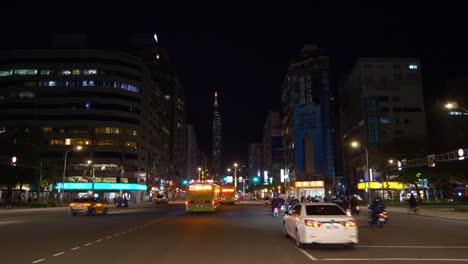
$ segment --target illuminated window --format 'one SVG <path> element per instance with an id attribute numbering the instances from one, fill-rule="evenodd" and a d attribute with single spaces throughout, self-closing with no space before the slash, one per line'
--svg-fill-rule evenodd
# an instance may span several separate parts
<path id="1" fill-rule="evenodd" d="M 102 127 L 100 128 L 95 128 L 95 133 L 112 134 L 120 134 L 120 128 L 108 127 Z"/>
<path id="2" fill-rule="evenodd" d="M 83 80 L 82 82 L 82 86 L 88 86 L 88 81 L 87 80 Z"/>
<path id="3" fill-rule="evenodd" d="M 63 75 L 71 75 L 71 71 L 69 70 L 63 70 L 58 74 Z"/>
<path id="4" fill-rule="evenodd" d="M 53 131 L 52 127 L 41 127 L 41 130 L 45 133 L 51 133 Z"/>
<path id="5" fill-rule="evenodd" d="M 71 143 L 71 139 L 70 138 L 66 138 L 65 141 L 65 145 L 70 145 Z"/>
<path id="6" fill-rule="evenodd" d="M 160 58 L 160 54 L 156 54 L 156 59 L 159 60 Z"/>
<path id="7" fill-rule="evenodd" d="M 90 80 L 89 82 L 88 80 L 88 86 L 95 86 L 95 84 L 94 80 Z"/>
<path id="8" fill-rule="evenodd" d="M 6 127 L 0 127 L 0 133 L 5 133 L 6 131 Z"/>
<path id="9" fill-rule="evenodd" d="M 18 96 L 21 98 L 27 97 L 25 98 L 31 98 L 35 97 L 35 93 L 31 91 L 21 91 L 23 92 L 19 92 Z"/>
<path id="10" fill-rule="evenodd" d="M 72 71 L 72 75 L 80 75 L 81 73 L 80 69 L 73 69 Z"/>
<path id="11" fill-rule="evenodd" d="M 40 70 L 40 75 L 49 75 L 53 73 L 53 71 L 49 70 Z"/>
<path id="12" fill-rule="evenodd" d="M 120 142 L 117 140 L 96 140 L 96 145 L 101 146 L 120 146 Z"/>
<path id="13" fill-rule="evenodd" d="M 47 86 L 56 86 L 56 81 L 49 81 Z"/>
<path id="14" fill-rule="evenodd" d="M 124 129 L 124 132 L 126 135 L 137 136 L 137 131 L 133 129 Z"/>
<path id="15" fill-rule="evenodd" d="M 87 139 L 81 138 L 72 138 L 68 139 L 67 137 L 65 144 L 66 142 L 66 145 L 89 145 L 90 143 L 91 142 Z M 68 143 L 70 144 L 67 144 Z"/>
<path id="16" fill-rule="evenodd" d="M 91 107 L 91 103 L 87 102 L 85 104 L 85 109 L 90 109 Z"/>
<path id="17" fill-rule="evenodd" d="M 68 133 L 87 133 L 88 131 L 88 129 L 86 128 L 69 128 L 68 131 Z"/>
<path id="18" fill-rule="evenodd" d="M 418 69 L 418 65 L 414 64 L 411 64 L 407 67 L 411 70 L 417 70 Z"/>
<path id="19" fill-rule="evenodd" d="M 38 71 L 37 69 L 14 69 L 13 71 L 13 75 L 37 75 Z"/>
<path id="20" fill-rule="evenodd" d="M 97 69 L 86 69 L 84 70 L 83 71 L 83 75 L 97 75 Z"/>
<path id="21" fill-rule="evenodd" d="M 137 143 L 135 142 L 125 142 L 125 146 L 128 147 L 133 148 L 137 148 Z"/>
<path id="22" fill-rule="evenodd" d="M 49 141 L 49 145 L 62 145 L 64 144 L 64 140 L 60 139 L 53 139 Z"/>
<path id="23" fill-rule="evenodd" d="M 5 77 L 10 76 L 12 75 L 12 71 L 11 70 L 8 70 L 4 71 L 0 71 L 0 77 Z"/>

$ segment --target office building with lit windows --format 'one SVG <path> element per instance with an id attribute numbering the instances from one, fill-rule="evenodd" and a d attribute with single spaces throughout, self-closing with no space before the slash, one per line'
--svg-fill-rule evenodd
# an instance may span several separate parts
<path id="1" fill-rule="evenodd" d="M 418 149 L 425 144 L 427 132 L 426 116 L 425 112 L 420 60 L 414 57 L 394 58 L 364 57 L 358 59 L 340 87 L 339 99 L 340 103 L 340 124 L 345 156 L 345 172 L 350 188 L 355 188 L 358 182 L 371 179 L 379 181 L 385 177 L 385 173 L 374 170 L 372 175 L 366 172 L 365 150 L 350 150 L 349 143 L 354 140 L 358 140 L 371 153 L 383 153 L 408 152 Z M 410 149 L 406 151 L 402 151 L 406 147 Z"/>
<path id="2" fill-rule="evenodd" d="M 66 177 L 65 182 L 70 183 L 69 187 L 91 182 L 105 184 L 126 183 L 125 187 L 117 187 L 101 192 L 116 193 L 123 191 L 146 191 L 148 183 L 153 184 L 156 180 L 167 177 L 170 162 L 173 127 L 171 113 L 170 95 L 163 93 L 161 85 L 158 81 L 163 72 L 151 69 L 142 58 L 129 52 L 75 48 L 35 50 L 12 50 L 0 52 L 0 132 L 7 133 L 21 127 L 41 127 L 45 143 L 41 148 L 41 158 L 58 165 L 57 182 L 61 181 L 61 173 L 64 161 L 64 153 L 77 145 L 84 146 L 83 150 L 79 152 L 70 151 L 68 155 Z M 143 199 L 143 193 L 130 192 L 136 200 Z M 153 51 L 154 60 L 162 59 L 163 54 Z M 75 191 L 85 191 L 79 188 Z"/>

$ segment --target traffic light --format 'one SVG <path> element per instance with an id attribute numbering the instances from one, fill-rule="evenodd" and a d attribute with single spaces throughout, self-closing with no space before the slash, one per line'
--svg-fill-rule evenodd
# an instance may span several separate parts
<path id="1" fill-rule="evenodd" d="M 428 162 L 428 166 L 430 167 L 434 167 L 436 166 L 435 159 L 435 155 L 429 155 L 428 157 L 427 155 Z"/>
<path id="2" fill-rule="evenodd" d="M 17 164 L 17 157 L 15 156 L 14 155 L 11 159 L 10 165 L 12 166 L 16 166 Z"/>
<path id="3" fill-rule="evenodd" d="M 257 177 L 253 177 L 253 181 L 254 183 L 258 183 L 259 182 L 259 178 Z"/>
<path id="4" fill-rule="evenodd" d="M 182 185 L 187 185 L 188 184 L 188 180 L 187 179 L 183 179 L 182 181 Z"/>

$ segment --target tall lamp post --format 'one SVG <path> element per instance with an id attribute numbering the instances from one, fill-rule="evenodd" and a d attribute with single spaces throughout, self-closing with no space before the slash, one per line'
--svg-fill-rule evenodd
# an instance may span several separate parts
<path id="1" fill-rule="evenodd" d="M 371 194 L 370 183 L 372 180 L 372 175 L 370 171 L 369 164 L 368 154 L 368 150 L 365 146 L 361 145 L 358 141 L 353 141 L 352 143 L 351 141 L 351 146 L 356 149 L 360 147 L 364 148 L 366 156 L 366 170 L 368 174 L 368 187 L 367 185 L 368 191 L 368 195 L 369 203 L 371 203 Z"/>
<path id="2" fill-rule="evenodd" d="M 198 177 L 199 176 L 198 180 L 200 183 L 201 179 L 201 172 L 202 168 L 200 167 L 198 167 L 198 175 L 199 173 Z"/>
<path id="3" fill-rule="evenodd" d="M 234 182 L 235 190 L 237 193 L 237 170 L 238 164 L 236 163 L 234 163 Z"/>
<path id="4" fill-rule="evenodd" d="M 65 182 L 66 170 L 68 153 L 71 151 L 78 151 L 82 150 L 83 147 L 81 146 L 74 146 L 74 147 L 66 151 L 64 157 L 64 164 L 63 168 L 61 189 L 60 196 L 60 202 L 62 206 L 63 204 L 63 199 Z"/>

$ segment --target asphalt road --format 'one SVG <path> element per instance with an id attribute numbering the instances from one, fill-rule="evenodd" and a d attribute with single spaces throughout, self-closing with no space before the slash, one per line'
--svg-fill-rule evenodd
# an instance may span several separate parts
<path id="1" fill-rule="evenodd" d="M 71 217 L 62 208 L 46 211 L 0 214 L 0 263 L 81 263 L 110 263 L 114 264 L 159 263 L 298 263 L 437 263 L 468 262 L 468 221 L 392 213 L 390 220 L 383 228 L 369 227 L 366 223 L 365 215 L 358 216 L 360 242 L 353 250 L 340 247 L 307 247 L 303 249 L 296 248 L 293 239 L 282 238 L 282 218 L 273 218 L 265 206 L 258 204 L 243 204 L 232 206 L 222 206 L 215 214 L 186 214 L 183 205 L 177 204 L 147 208 L 111 209 L 108 216 L 83 216 Z"/>

